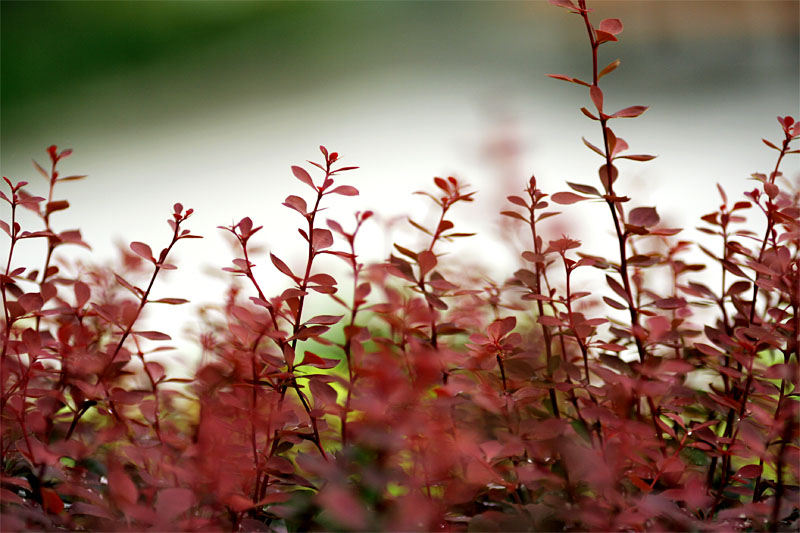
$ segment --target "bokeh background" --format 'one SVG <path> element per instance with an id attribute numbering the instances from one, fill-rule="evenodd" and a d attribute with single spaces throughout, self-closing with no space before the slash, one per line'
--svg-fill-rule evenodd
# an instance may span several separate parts
<path id="1" fill-rule="evenodd" d="M 114 242 L 146 241 L 159 250 L 170 237 L 165 220 L 176 200 L 197 210 L 189 225 L 205 241 L 188 241 L 177 249 L 178 272 L 157 287 L 157 296 L 187 297 L 198 303 L 218 300 L 225 282 L 218 272 L 233 257 L 219 227 L 249 216 L 264 227 L 259 243 L 291 262 L 303 259 L 297 215 L 280 205 L 286 195 L 308 191 L 290 175 L 289 166 L 320 157 L 316 146 L 324 144 L 361 169 L 343 179 L 361 189 L 361 197 L 343 199 L 326 214 L 347 223 L 355 210 L 375 209 L 383 216 L 367 229 L 361 250 L 368 259 L 386 258 L 394 238 L 408 245 L 416 238 L 392 218 L 406 212 L 425 221 L 429 206 L 412 191 L 428 187 L 433 176 L 455 175 L 478 189 L 477 201 L 455 217 L 462 230 L 481 233 L 454 248 L 463 260 L 476 261 L 492 272 L 513 273 L 514 252 L 500 241 L 499 210 L 506 195 L 520 190 L 533 172 L 546 192 L 565 190 L 564 180 L 595 184 L 599 160 L 581 144 L 581 135 L 598 143 L 599 129 L 577 110 L 590 104 L 586 89 L 549 79 L 546 72 L 590 77 L 588 42 L 580 19 L 544 2 L 26 2 L 0 2 L 2 29 L 0 157 L 2 174 L 44 192 L 46 183 L 32 170 L 31 157 L 44 161 L 48 144 L 76 150 L 63 164 L 63 172 L 89 174 L 88 180 L 60 185 L 56 197 L 69 199 L 73 208 L 53 216 L 54 228 L 80 227 L 100 260 L 114 257 Z M 615 132 L 629 142 L 632 152 L 659 154 L 653 163 L 621 163 L 619 190 L 635 198 L 632 205 L 657 205 L 663 220 L 686 229 L 685 238 L 697 239 L 697 219 L 719 205 L 715 183 L 721 183 L 733 197 L 754 185 L 748 176 L 773 169 L 775 156 L 759 139 L 781 137 L 775 117 L 800 111 L 800 3 L 796 1 L 594 1 L 594 21 L 617 16 L 626 25 L 619 42 L 601 47 L 602 65 L 621 57 L 622 66 L 602 82 L 608 109 L 640 104 L 652 106 L 642 118 L 616 122 Z M 575 223 L 563 230 L 584 242 L 587 253 L 607 251 L 611 227 L 605 205 L 583 203 L 562 208 Z M 175 336 L 184 322 L 168 309 L 149 318 Z M 258 261 L 265 286 L 279 288 L 286 284 L 264 256 Z M 39 264 L 42 244 L 28 241 L 14 264 Z M 795 178 L 800 172 L 797 156 L 785 162 L 785 173 Z"/>

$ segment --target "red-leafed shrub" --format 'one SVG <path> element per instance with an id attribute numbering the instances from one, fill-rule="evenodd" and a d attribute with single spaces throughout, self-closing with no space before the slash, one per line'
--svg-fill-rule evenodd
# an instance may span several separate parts
<path id="1" fill-rule="evenodd" d="M 800 131 L 793 117 L 779 117 L 781 138 L 763 142 L 778 154 L 769 174 L 752 174 L 758 186 L 731 204 L 722 188 L 720 209 L 701 217 L 708 265 L 687 263 L 685 252 L 697 244 L 676 237 L 680 230 L 662 225 L 656 207 L 638 206 L 627 195 L 617 160 L 649 161 L 654 156 L 633 154 L 610 124 L 643 114 L 644 105 L 608 110 L 599 82 L 619 65 L 618 60 L 601 69 L 597 49 L 618 39 L 623 24 L 615 18 L 593 23 L 584 1 L 552 0 L 583 20 L 592 52 L 592 78 L 551 77 L 587 88 L 593 107 L 580 110 L 599 127 L 600 143 L 584 143 L 602 159 L 595 184 L 567 183 L 571 191 L 544 192 L 532 177 L 503 213 L 531 235 L 516 271 L 502 282 L 477 281 L 447 250 L 450 241 L 471 236 L 454 228 L 450 213 L 476 194 L 455 178 L 435 178 L 429 197 L 439 215 L 433 226 L 409 221 L 425 238 L 421 248 L 400 244 L 384 263 L 360 263 L 358 233 L 374 213 L 359 211 L 349 223 L 323 219 L 320 213 L 340 196 L 357 196 L 337 153 L 322 147 L 320 161 L 290 168 L 300 190 L 282 203 L 299 215 L 305 267 L 294 270 L 274 252 L 267 256 L 287 284 L 280 294 L 265 293 L 252 267 L 267 258 L 255 250 L 261 227 L 248 217 L 224 229 L 238 246 L 228 298 L 203 315 L 202 358 L 191 379 L 175 378 L 154 356 L 168 335 L 139 328 L 139 319 L 149 305 L 182 305 L 184 298 L 150 298 L 177 242 L 199 237 L 186 228 L 193 211 L 176 203 L 168 221 L 171 237 L 163 250 L 133 241 L 118 270 L 87 266 L 76 279 L 58 268 L 66 244 L 84 245 L 79 231 L 53 228 L 49 215 L 70 206 L 55 196 L 56 184 L 84 176 L 59 176 L 58 163 L 72 151 L 49 147 L 50 169 L 35 165 L 49 182 L 47 199 L 27 193 L 26 183 L 5 179 L 10 218 L 0 223 L 10 240 L 0 282 L 3 303 L 1 460 L 2 530 L 386 530 L 395 531 L 718 530 L 796 530 L 800 513 L 798 390 L 798 334 L 800 330 L 800 193 L 779 171 Z M 542 227 L 556 213 L 551 203 L 604 202 L 619 246 L 604 257 L 581 254 L 581 242 L 567 236 L 546 241 Z M 47 250 L 41 270 L 15 266 L 14 249 L 23 239 L 38 239 Z M 37 213 L 43 223 L 35 232 L 21 228 L 17 216 L 21 207 Z M 346 281 L 326 273 L 330 261 L 345 261 L 352 273 Z M 692 278 L 706 267 L 721 272 L 716 289 Z M 575 284 L 577 270 L 609 288 L 599 292 Z M 325 301 L 340 305 L 340 315 L 317 315 L 311 310 Z M 747 224 L 759 220 L 767 229 L 758 235 Z"/>

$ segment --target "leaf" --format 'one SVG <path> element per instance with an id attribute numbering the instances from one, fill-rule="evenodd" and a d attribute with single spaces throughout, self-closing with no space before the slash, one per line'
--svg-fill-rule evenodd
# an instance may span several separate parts
<path id="1" fill-rule="evenodd" d="M 620 19 L 614 18 L 609 18 L 601 21 L 598 29 L 605 32 L 609 33 L 613 35 L 617 35 L 623 31 L 623 25 Z"/>
<path id="2" fill-rule="evenodd" d="M 618 40 L 614 34 L 600 30 L 596 30 L 596 37 L 597 35 L 596 43 L 599 44 L 612 41 L 616 41 Z"/>
<path id="3" fill-rule="evenodd" d="M 571 204 L 581 201 L 590 199 L 570 192 L 558 192 L 553 194 L 551 198 L 555 202 L 562 205 Z"/>
<path id="4" fill-rule="evenodd" d="M 151 376 L 154 382 L 158 383 L 165 377 L 166 373 L 164 366 L 157 362 L 152 361 L 145 363 L 145 367 Z"/>
<path id="5" fill-rule="evenodd" d="M 547 326 L 560 326 L 564 325 L 563 321 L 553 316 L 545 315 L 541 315 L 537 317 L 537 323 Z"/>
<path id="6" fill-rule="evenodd" d="M 528 209 L 529 207 L 525 200 L 518 196 L 512 195 L 511 195 L 506 198 L 509 202 L 524 208 Z"/>
<path id="7" fill-rule="evenodd" d="M 149 340 L 158 341 L 166 341 L 171 340 L 171 337 L 165 333 L 157 331 L 132 331 L 131 333 L 135 335 L 143 337 Z"/>
<path id="8" fill-rule="evenodd" d="M 298 281 L 298 278 L 293 273 L 289 267 L 280 259 L 276 256 L 270 252 L 270 258 L 273 264 L 280 272 L 289 277 L 295 281 Z"/>
<path id="9" fill-rule="evenodd" d="M 650 161 L 658 156 L 653 155 L 641 154 L 636 154 L 634 155 L 628 155 L 616 156 L 615 159 L 625 159 L 637 161 Z"/>
<path id="10" fill-rule="evenodd" d="M 637 226 L 648 227 L 653 226 L 659 223 L 660 218 L 654 207 L 640 207 L 632 210 L 629 215 L 629 223 Z"/>
<path id="11" fill-rule="evenodd" d="M 602 157 L 605 157 L 605 153 L 598 147 L 594 145 L 587 140 L 583 137 L 582 136 L 583 143 L 593 151 Z"/>
<path id="12" fill-rule="evenodd" d="M 330 329 L 328 326 L 317 325 L 313 326 L 303 326 L 299 329 L 297 333 L 288 339 L 286 340 L 306 340 L 313 337 L 318 337 L 326 332 Z"/>
<path id="13" fill-rule="evenodd" d="M 624 108 L 618 111 L 611 115 L 612 118 L 634 118 L 640 116 L 650 107 L 646 106 L 637 105 Z"/>
<path id="14" fill-rule="evenodd" d="M 513 315 L 502 319 L 497 320 L 488 326 L 487 330 L 490 337 L 495 340 L 498 340 L 504 337 L 513 330 L 516 325 L 516 319 Z"/>
<path id="15" fill-rule="evenodd" d="M 37 171 L 45 178 L 49 180 L 50 179 L 50 175 L 34 160 L 32 160 L 32 162 Z"/>
<path id="16" fill-rule="evenodd" d="M 143 291 L 137 287 L 134 286 L 117 274 L 114 274 L 116 280 L 121 285 L 131 292 L 138 298 L 142 298 Z"/>
<path id="17" fill-rule="evenodd" d="M 355 196 L 359 195 L 359 191 L 355 187 L 347 185 L 341 185 L 332 190 L 327 193 L 330 194 L 338 194 L 346 196 Z"/>
<path id="18" fill-rule="evenodd" d="M 568 9 L 573 12 L 580 12 L 579 8 L 570 0 L 549 0 L 549 3 L 552 5 Z"/>
<path id="19" fill-rule="evenodd" d="M 557 74 L 547 74 L 548 77 L 559 80 L 577 84 L 588 87 L 590 86 L 590 84 L 579 79 Z"/>
<path id="20" fill-rule="evenodd" d="M 616 58 L 616 60 L 612 62 L 604 68 L 598 73 L 598 79 L 599 79 L 615 70 L 620 64 L 620 60 Z"/>
<path id="21" fill-rule="evenodd" d="M 184 488 L 168 488 L 160 491 L 156 502 L 155 509 L 156 514 L 162 519 L 171 520 L 192 508 L 195 504 L 195 496 L 192 490 Z"/>
<path id="22" fill-rule="evenodd" d="M 47 214 L 62 210 L 66 210 L 70 205 L 68 201 L 64 200 L 60 200 L 56 201 L 53 201 L 46 204 L 45 210 Z"/>
<path id="23" fill-rule="evenodd" d="M 330 369 L 335 367 L 339 364 L 340 360 L 335 359 L 323 358 L 307 350 L 304 355 L 302 363 L 301 363 L 296 366 L 306 365 L 322 369 Z"/>
<path id="24" fill-rule="evenodd" d="M 417 254 L 417 262 L 420 268 L 420 278 L 424 277 L 427 273 L 434 269 L 437 264 L 437 260 L 433 252 L 426 250 Z"/>
<path id="25" fill-rule="evenodd" d="M 314 283 L 321 285 L 328 286 L 333 286 L 337 284 L 336 279 L 332 276 L 328 274 L 320 273 L 310 276 L 308 279 L 309 282 Z"/>
<path id="26" fill-rule="evenodd" d="M 312 188 L 316 190 L 316 188 L 308 172 L 301 167 L 297 166 L 292 166 L 291 168 L 292 172 L 297 179 L 306 184 Z"/>
<path id="27" fill-rule="evenodd" d="M 749 479 L 758 477 L 762 475 L 763 468 L 760 465 L 752 464 L 744 466 L 737 471 L 735 475 L 736 477 Z"/>
<path id="28" fill-rule="evenodd" d="M 515 218 L 522 221 L 529 224 L 529 220 L 521 214 L 517 212 L 513 211 L 501 211 L 500 214 L 511 218 Z"/>
<path id="29" fill-rule="evenodd" d="M 179 298 L 163 298 L 161 299 L 148 301 L 151 303 L 161 303 L 171 305 L 179 305 L 184 304 L 190 301 L 185 299 Z"/>
<path id="30" fill-rule="evenodd" d="M 610 276 L 606 274 L 606 280 L 610 288 L 621 297 L 622 297 L 624 301 L 631 305 L 631 302 L 624 288 L 620 283 Z"/>
<path id="31" fill-rule="evenodd" d="M 57 179 L 58 182 L 75 181 L 83 179 L 89 176 L 87 175 L 71 175 L 61 178 L 61 177 Z"/>
<path id="32" fill-rule="evenodd" d="M 313 230 L 312 237 L 312 245 L 316 250 L 320 250 L 328 248 L 333 245 L 334 240 L 331 231 L 326 229 L 319 228 Z"/>
<path id="33" fill-rule="evenodd" d="M 307 214 L 307 205 L 304 199 L 300 197 L 293 195 L 286 196 L 287 197 L 282 205 L 286 206 L 300 213 L 301 215 L 306 216 Z"/>
<path id="34" fill-rule="evenodd" d="M 616 180 L 618 176 L 618 169 L 613 165 L 611 165 L 610 179 L 606 163 L 599 168 L 598 173 L 601 182 L 606 190 L 610 190 L 611 186 Z"/>
<path id="35" fill-rule="evenodd" d="M 344 315 L 318 315 L 306 321 L 306 325 L 307 324 L 332 325 L 338 323 L 342 319 Z"/>
<path id="36" fill-rule="evenodd" d="M 110 494 L 112 498 L 117 504 L 128 505 L 134 505 L 138 500 L 138 491 L 136 486 L 127 474 L 120 468 L 118 467 L 111 470 L 108 474 L 108 485 Z"/>
<path id="37" fill-rule="evenodd" d="M 73 287 L 76 298 L 76 308 L 83 308 L 90 298 L 91 294 L 90 288 L 85 282 L 77 281 Z"/>
<path id="38" fill-rule="evenodd" d="M 402 254 L 416 261 L 418 256 L 418 254 L 412 251 L 397 244 L 394 244 L 394 247 Z"/>
<path id="39" fill-rule="evenodd" d="M 135 241 L 130 244 L 130 248 L 138 255 L 147 260 L 155 263 L 155 259 L 152 252 L 150 246 L 144 243 Z"/>
<path id="40" fill-rule="evenodd" d="M 590 88 L 590 96 L 598 111 L 601 113 L 603 112 L 603 94 L 600 88 L 593 84 Z"/>
<path id="41" fill-rule="evenodd" d="M 56 491 L 50 488 L 44 487 L 41 489 L 42 505 L 46 513 L 58 514 L 62 512 L 64 508 L 64 504 Z"/>
<path id="42" fill-rule="evenodd" d="M 604 296 L 603 299 L 608 305 L 616 309 L 623 310 L 627 309 L 627 307 L 623 304 L 617 301 L 610 298 Z"/>
<path id="43" fill-rule="evenodd" d="M 572 189 L 585 194 L 590 194 L 600 196 L 600 192 L 594 187 L 588 185 L 578 184 L 570 182 L 567 182 L 567 185 L 572 188 Z"/>

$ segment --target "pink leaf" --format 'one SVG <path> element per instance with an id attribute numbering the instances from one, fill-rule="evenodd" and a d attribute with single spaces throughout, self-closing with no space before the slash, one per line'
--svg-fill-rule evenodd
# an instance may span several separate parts
<path id="1" fill-rule="evenodd" d="M 590 199 L 571 192 L 559 192 L 552 195 L 552 200 L 557 203 L 562 205 L 571 204 L 581 201 Z"/>
<path id="2" fill-rule="evenodd" d="M 338 194 L 346 196 L 355 196 L 359 195 L 359 191 L 355 187 L 347 185 L 341 185 L 330 191 L 329 190 L 329 194 Z"/>
<path id="3" fill-rule="evenodd" d="M 648 106 L 637 105 L 624 108 L 611 115 L 611 117 L 618 118 L 632 118 L 637 117 L 644 113 L 648 108 Z"/>
<path id="4" fill-rule="evenodd" d="M 159 341 L 166 341 L 171 340 L 170 336 L 162 332 L 154 331 L 134 331 L 133 334 L 139 336 L 143 337 L 150 340 Z"/>
<path id="5" fill-rule="evenodd" d="M 155 262 L 150 246 L 144 243 L 140 242 L 131 242 L 130 247 L 135 253 L 143 258 L 152 262 Z"/>
<path id="6" fill-rule="evenodd" d="M 296 166 L 292 166 L 291 169 L 295 177 L 299 180 L 308 185 L 316 190 L 316 188 L 313 183 L 313 181 L 307 171 L 305 171 L 302 167 Z"/>
<path id="7" fill-rule="evenodd" d="M 613 35 L 617 35 L 623 31 L 623 25 L 620 19 L 614 18 L 609 18 L 601 21 L 598 29 L 605 32 L 609 33 Z"/>
<path id="8" fill-rule="evenodd" d="M 602 114 L 603 108 L 603 94 L 599 87 L 593 84 L 590 88 L 590 96 L 598 111 Z"/>

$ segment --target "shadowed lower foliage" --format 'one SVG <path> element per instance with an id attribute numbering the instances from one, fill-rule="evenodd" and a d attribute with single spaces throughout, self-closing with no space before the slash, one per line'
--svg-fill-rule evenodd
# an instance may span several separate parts
<path id="1" fill-rule="evenodd" d="M 11 243 L 0 283 L 3 302 L 2 369 L 1 502 L 3 530 L 254 531 L 358 530 L 433 531 L 797 530 L 799 511 L 798 334 L 800 330 L 800 192 L 779 171 L 800 131 L 793 117 L 779 117 L 780 138 L 762 141 L 777 153 L 774 169 L 753 175 L 755 186 L 742 200 L 730 201 L 720 186 L 720 208 L 701 217 L 704 243 L 679 240 L 680 229 L 663 226 L 656 207 L 638 206 L 626 193 L 618 160 L 649 161 L 654 156 L 628 153 L 628 143 L 616 133 L 617 119 L 639 117 L 646 106 L 607 110 L 600 83 L 620 62 L 600 68 L 598 49 L 617 40 L 624 26 L 617 18 L 593 22 L 584 1 L 553 0 L 585 25 L 592 57 L 592 79 L 550 75 L 587 91 L 593 108 L 580 110 L 599 127 L 599 143 L 583 142 L 602 160 L 594 184 L 567 183 L 571 191 L 544 192 L 531 177 L 503 212 L 528 243 L 512 276 L 489 282 L 447 251 L 450 241 L 471 237 L 455 228 L 451 214 L 476 194 L 455 177 L 437 178 L 427 195 L 438 214 L 431 226 L 409 219 L 421 236 L 420 245 L 397 244 L 386 262 L 362 264 L 357 236 L 374 212 L 357 212 L 351 221 L 323 220 L 322 212 L 340 196 L 358 196 L 337 153 L 320 146 L 321 160 L 290 168 L 299 188 L 282 203 L 294 212 L 305 262 L 293 269 L 279 251 L 262 253 L 257 243 L 263 228 L 248 217 L 225 228 L 237 250 L 226 300 L 204 308 L 198 339 L 204 354 L 189 378 L 175 377 L 158 352 L 169 350 L 166 333 L 139 328 L 140 319 L 151 305 L 184 305 L 184 298 L 150 298 L 175 246 L 199 237 L 186 228 L 193 211 L 175 203 L 162 250 L 133 241 L 117 267 L 59 268 L 71 245 L 86 246 L 79 231 L 55 228 L 50 215 L 69 208 L 57 184 L 86 176 L 60 176 L 57 164 L 72 151 L 49 147 L 49 168 L 34 164 L 49 185 L 46 199 L 28 192 L 27 183 L 5 179 L 11 219 L 0 222 Z M 605 202 L 617 245 L 604 257 L 582 254 L 580 241 L 568 236 L 547 240 L 547 219 L 560 216 L 553 204 Z M 37 239 L 47 252 L 41 268 L 14 266 L 15 246 L 25 239 Z M 265 293 L 253 268 L 268 259 L 287 283 L 280 294 Z M 39 230 L 24 230 L 17 221 L 21 207 L 40 216 Z M 719 272 L 717 288 L 692 277 L 705 268 Z M 329 274 L 331 262 L 345 262 L 351 274 L 340 280 Z M 688 263 L 687 253 L 696 246 L 708 256 L 707 264 Z M 341 313 L 315 316 L 311 309 L 336 303 Z M 575 285 L 577 269 L 594 287 Z"/>

